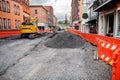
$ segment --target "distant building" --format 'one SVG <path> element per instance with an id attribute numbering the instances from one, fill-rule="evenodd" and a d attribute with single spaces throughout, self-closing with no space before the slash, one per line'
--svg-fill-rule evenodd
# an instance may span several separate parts
<path id="1" fill-rule="evenodd" d="M 53 26 L 57 26 L 58 24 L 58 20 L 54 14 L 53 19 Z"/>
<path id="2" fill-rule="evenodd" d="M 83 31 L 83 26 L 84 22 L 83 21 L 82 14 L 84 13 L 83 2 L 85 0 L 78 0 L 78 3 L 79 7 L 78 5 L 79 13 L 78 11 L 79 21 L 79 30 L 82 31 Z"/>
<path id="3" fill-rule="evenodd" d="M 85 2 L 83 2 L 83 6 L 86 6 L 84 12 L 85 13 L 89 14 L 88 15 L 88 18 L 87 19 L 83 19 L 84 23 L 83 21 L 84 24 L 82 26 L 82 31 L 85 32 L 91 33 L 95 34 L 98 33 L 98 12 L 94 12 L 93 7 L 94 6 L 93 3 L 95 0 L 88 0 Z M 86 0 L 84 0 L 84 1 L 85 1 Z"/>
<path id="4" fill-rule="evenodd" d="M 53 26 L 53 20 L 54 14 L 54 10 L 52 6 L 44 6 L 44 8 L 48 10 L 48 19 L 49 23 L 48 21 L 49 25 L 49 26 Z"/>
<path id="5" fill-rule="evenodd" d="M 21 22 L 23 22 L 25 18 L 29 17 L 30 14 L 29 9 L 29 0 L 0 0 L 0 30 L 18 30 L 20 26 Z"/>
<path id="6" fill-rule="evenodd" d="M 44 26 L 45 28 L 45 26 L 48 27 L 49 27 L 48 18 L 48 11 L 45 7 L 44 9 L 44 6 L 40 5 L 31 5 L 30 7 L 30 11 L 31 15 L 30 16 L 34 18 L 35 17 L 39 18 L 38 19 L 38 26 Z"/>
<path id="7" fill-rule="evenodd" d="M 78 25 L 79 19 L 79 14 L 78 16 L 79 8 L 78 10 L 79 3 L 78 5 L 78 0 L 72 0 L 71 7 L 72 7 L 71 10 L 71 16 L 72 26 L 76 29 L 78 30 L 79 28 L 79 23 Z"/>
<path id="8" fill-rule="evenodd" d="M 48 6 L 38 5 L 31 5 L 30 7 L 31 17 L 38 17 L 38 26 L 41 26 L 50 27 L 54 25 L 56 25 L 57 19 L 54 15 L 53 8 L 52 6 Z"/>

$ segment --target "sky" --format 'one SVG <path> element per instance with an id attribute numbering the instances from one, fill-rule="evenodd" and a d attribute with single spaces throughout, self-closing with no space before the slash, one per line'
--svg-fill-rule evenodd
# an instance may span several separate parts
<path id="1" fill-rule="evenodd" d="M 54 13 L 56 17 L 57 17 L 59 21 L 65 20 L 65 16 L 67 13 L 68 18 L 68 20 L 71 12 L 71 1 L 73 0 L 30 0 L 30 4 L 32 5 L 36 5 L 34 4 L 39 5 L 49 5 L 53 6 L 54 9 Z"/>

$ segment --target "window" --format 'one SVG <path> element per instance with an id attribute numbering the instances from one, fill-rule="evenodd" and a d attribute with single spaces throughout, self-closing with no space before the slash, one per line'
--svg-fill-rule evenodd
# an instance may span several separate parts
<path id="1" fill-rule="evenodd" d="M 6 1 L 2 0 L 2 11 L 6 11 L 5 7 L 6 5 L 5 6 L 5 2 Z"/>
<path id="2" fill-rule="evenodd" d="M 20 7 L 15 5 L 14 6 L 14 14 L 16 15 L 20 15 Z"/>
<path id="3" fill-rule="evenodd" d="M 20 9 L 18 5 L 17 10 L 17 14 L 20 15 Z"/>
<path id="4" fill-rule="evenodd" d="M 2 28 L 2 19 L 0 17 L 0 31 Z"/>
<path id="5" fill-rule="evenodd" d="M 104 19 L 102 15 L 101 18 L 101 34 L 104 34 L 104 25 L 103 21 Z"/>
<path id="6" fill-rule="evenodd" d="M 15 20 L 15 25 L 16 29 L 20 29 L 20 21 L 19 20 Z"/>
<path id="7" fill-rule="evenodd" d="M 3 24 L 4 29 L 7 29 L 6 19 L 5 18 L 3 19 L 4 25 Z"/>
<path id="8" fill-rule="evenodd" d="M 9 18 L 8 21 L 8 29 L 11 29 L 11 22 Z"/>
<path id="9" fill-rule="evenodd" d="M 0 10 L 1 12 L 1 7 L 2 5 L 1 0 L 0 1 Z"/>
<path id="10" fill-rule="evenodd" d="M 37 10 L 35 10 L 35 14 L 37 14 Z"/>
<path id="11" fill-rule="evenodd" d="M 118 22 L 117 26 L 118 24 L 117 32 L 117 36 L 120 36 L 120 11 L 118 11 Z"/>
<path id="12" fill-rule="evenodd" d="M 8 1 L 6 3 L 6 11 L 9 12 L 10 12 L 10 5 Z"/>
<path id="13" fill-rule="evenodd" d="M 27 1 L 27 5 L 29 6 L 29 1 Z"/>
<path id="14" fill-rule="evenodd" d="M 15 20 L 15 26 L 17 30 L 17 20 Z"/>
<path id="15" fill-rule="evenodd" d="M 20 29 L 20 24 L 21 24 L 20 20 L 18 20 L 18 29 Z"/>
<path id="16" fill-rule="evenodd" d="M 17 14 L 17 8 L 15 4 L 14 7 L 14 14 Z"/>

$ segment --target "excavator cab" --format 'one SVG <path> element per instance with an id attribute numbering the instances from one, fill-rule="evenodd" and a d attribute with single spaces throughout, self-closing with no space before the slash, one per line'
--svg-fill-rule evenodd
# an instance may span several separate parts
<path id="1" fill-rule="evenodd" d="M 38 32 L 37 19 L 38 18 L 33 18 L 29 19 L 22 23 L 20 27 L 21 35 L 21 37 L 29 36 L 27 37 L 31 38 L 35 38 L 35 37 Z"/>

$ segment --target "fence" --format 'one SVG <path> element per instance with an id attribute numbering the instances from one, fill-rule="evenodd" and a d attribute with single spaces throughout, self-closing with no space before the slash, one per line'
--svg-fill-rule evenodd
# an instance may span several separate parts
<path id="1" fill-rule="evenodd" d="M 0 37 L 6 37 L 11 36 L 20 35 L 21 34 L 20 31 L 16 30 L 11 30 L 9 31 L 0 31 Z"/>
<path id="2" fill-rule="evenodd" d="M 112 80 L 120 80 L 120 39 L 109 37 L 96 34 L 83 33 L 79 31 L 74 29 L 69 28 L 67 29 L 69 33 L 70 32 L 80 36 L 84 39 L 97 46 L 99 54 L 98 56 L 99 58 L 100 59 L 106 63 L 111 65 L 112 67 Z"/>

